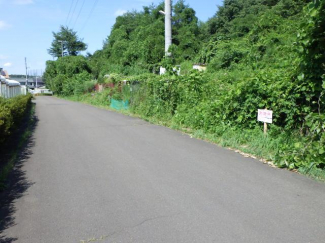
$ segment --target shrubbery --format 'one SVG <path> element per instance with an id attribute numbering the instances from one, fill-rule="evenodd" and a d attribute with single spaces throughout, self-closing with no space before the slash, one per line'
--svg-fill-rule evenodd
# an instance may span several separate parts
<path id="1" fill-rule="evenodd" d="M 91 82 L 92 78 L 91 70 L 88 62 L 85 57 L 81 56 L 65 56 L 67 57 L 60 58 L 56 61 L 47 61 L 46 70 L 44 74 L 44 79 L 45 77 L 47 87 L 52 90 L 55 94 L 67 96 L 72 95 L 77 95 L 89 91 L 93 86 L 95 82 Z"/>
<path id="2" fill-rule="evenodd" d="M 32 96 L 32 95 L 28 94 L 30 95 L 23 95 L 19 96 L 9 99 L 5 99 L 0 97 L 0 145 L 4 144 L 11 134 L 13 134 L 14 130 L 18 128 L 29 109 L 31 104 Z"/>

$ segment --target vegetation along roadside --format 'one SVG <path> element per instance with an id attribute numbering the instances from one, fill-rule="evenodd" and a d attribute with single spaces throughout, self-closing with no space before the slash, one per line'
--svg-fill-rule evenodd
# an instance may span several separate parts
<path id="1" fill-rule="evenodd" d="M 32 102 L 32 95 L 23 95 L 19 96 L 9 99 L 4 99 L 0 98 L 0 155 L 1 153 L 0 162 L 0 192 L 6 188 L 6 181 L 10 173 L 14 167 L 16 162 L 19 157 L 21 150 L 23 149 L 31 135 L 33 126 L 35 121 L 34 113 L 35 109 L 35 106 Z"/>
<path id="2" fill-rule="evenodd" d="M 325 180 L 325 10 L 325 2 L 320 0 L 278 0 L 266 1 L 244 0 L 225 0 L 223 4 L 207 22 L 200 22 L 195 15 L 195 11 L 181 0 L 173 5 L 173 44 L 170 49 L 172 56 L 164 58 L 164 18 L 159 13 L 164 4 L 145 6 L 142 11 L 129 12 L 117 18 L 115 24 L 102 49 L 85 56 L 71 54 L 64 57 L 59 57 L 60 53 L 54 54 L 59 58 L 55 61 L 48 61 L 44 76 L 47 86 L 59 96 L 100 106 L 107 107 L 111 105 L 111 101 L 128 101 L 130 113 L 151 121 L 185 131 L 197 137 L 211 141 L 227 147 L 231 147 L 273 162 L 276 166 L 300 172 L 321 180 Z M 273 123 L 269 126 L 268 135 L 263 135 L 263 125 L 256 120 L 257 110 L 266 108 L 273 111 Z M 193 63 L 204 64 L 205 72 L 192 70 Z M 166 68 L 166 75 L 157 75 L 160 66 Z M 181 70 L 179 75 L 174 71 L 178 64 Z"/>

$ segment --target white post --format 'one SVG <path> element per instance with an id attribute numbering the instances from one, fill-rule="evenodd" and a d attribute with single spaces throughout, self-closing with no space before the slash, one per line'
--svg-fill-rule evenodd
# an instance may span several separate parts
<path id="1" fill-rule="evenodd" d="M 172 4 L 171 0 L 165 0 L 165 52 L 166 56 L 170 56 L 171 53 L 168 52 L 170 45 L 171 47 L 172 41 L 172 22 L 171 24 L 172 18 Z"/>

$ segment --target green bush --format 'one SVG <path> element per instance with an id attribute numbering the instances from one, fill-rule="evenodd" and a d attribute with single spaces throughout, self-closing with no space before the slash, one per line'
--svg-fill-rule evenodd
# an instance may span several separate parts
<path id="1" fill-rule="evenodd" d="M 57 61 L 47 61 L 46 65 L 46 69 L 44 75 L 45 82 L 47 87 L 57 94 L 66 96 L 68 95 L 79 94 L 85 91 L 87 91 L 89 87 L 89 83 L 93 78 L 89 64 L 86 58 L 82 56 L 68 56 L 57 59 Z M 88 82 L 88 84 L 85 83 Z"/>
<path id="2" fill-rule="evenodd" d="M 26 114 L 26 113 L 30 107 L 32 98 L 32 95 L 29 94 L 24 96 L 23 95 L 19 96 L 9 99 L 5 99 L 0 97 L 0 145 L 5 143 L 6 141 L 10 136 L 18 127 L 21 123 Z"/>

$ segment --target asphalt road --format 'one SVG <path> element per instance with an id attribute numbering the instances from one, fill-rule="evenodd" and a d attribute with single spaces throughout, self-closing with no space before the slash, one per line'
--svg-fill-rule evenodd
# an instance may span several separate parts
<path id="1" fill-rule="evenodd" d="M 10 215 L 6 216 L 13 221 L 1 230 L 0 242 L 44 243 L 103 242 L 204 242 L 290 243 L 325 242 L 325 185 L 289 171 L 271 168 L 258 161 L 244 157 L 229 150 L 190 137 L 184 134 L 134 118 L 82 104 L 62 100 L 52 97 L 38 97 L 36 101 L 36 113 L 38 120 L 29 154 L 23 161 L 20 169 L 26 183 L 25 190 L 10 203 Z"/>

